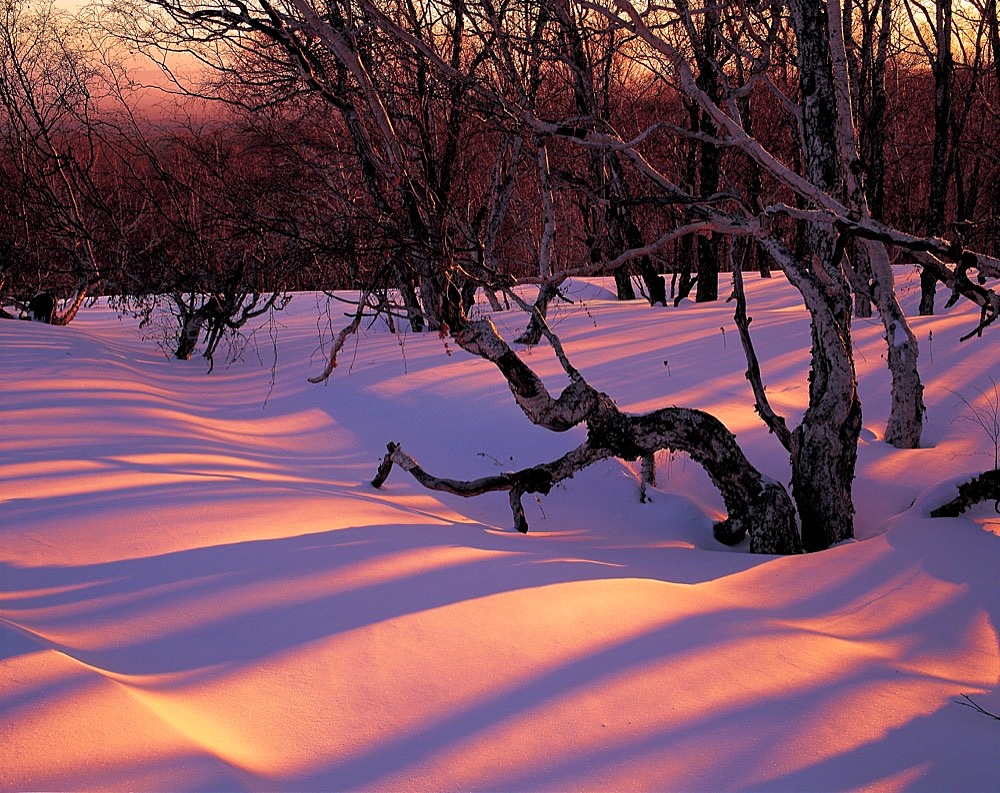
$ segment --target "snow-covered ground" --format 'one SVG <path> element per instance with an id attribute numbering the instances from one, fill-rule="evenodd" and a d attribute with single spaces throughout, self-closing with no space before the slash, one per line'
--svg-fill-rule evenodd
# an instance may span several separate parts
<path id="1" fill-rule="evenodd" d="M 710 533 L 723 505 L 702 471 L 683 455 L 661 455 L 653 503 L 638 503 L 636 465 L 612 460 L 581 473 L 538 502 L 525 498 L 530 535 L 513 533 L 505 493 L 465 500 L 426 491 L 397 469 L 381 491 L 369 486 L 387 441 L 397 441 L 435 475 L 468 478 L 554 458 L 581 440 L 531 427 L 494 369 L 437 338 L 369 331 L 348 345 L 329 384 L 306 383 L 322 366 L 315 296 L 298 294 L 279 319 L 276 380 L 271 384 L 272 343 L 266 329 L 233 365 L 170 361 L 128 321 L 97 305 L 66 328 L 0 321 L 0 787 L 7 790 L 833 790 L 993 791 L 1000 780 L 1000 723 L 957 703 L 963 694 L 999 713 L 1000 517 L 986 504 L 958 519 L 930 519 L 927 511 L 952 495 L 949 481 L 993 466 L 993 444 L 971 420 L 970 408 L 999 376 L 1000 329 L 959 345 L 978 312 L 961 306 L 933 318 L 914 318 L 929 411 L 923 449 L 902 452 L 881 443 L 889 397 L 879 322 L 859 319 L 854 334 L 865 416 L 856 487 L 858 539 L 820 554 L 776 559 L 718 546 Z M 575 304 L 554 307 L 551 318 L 578 367 L 629 411 L 674 404 L 709 409 L 726 422 L 764 473 L 788 481 L 787 455 L 754 415 L 731 304 L 656 309 L 611 301 L 596 281 L 572 287 Z M 783 279 L 747 282 L 757 348 L 773 405 L 795 423 L 806 402 L 808 319 Z M 563 381 L 551 353 L 542 346 L 523 352 L 555 389 Z M 904 306 L 914 314 L 918 283 L 905 269 Z M 524 321 L 512 311 L 495 319 L 512 336 Z"/>

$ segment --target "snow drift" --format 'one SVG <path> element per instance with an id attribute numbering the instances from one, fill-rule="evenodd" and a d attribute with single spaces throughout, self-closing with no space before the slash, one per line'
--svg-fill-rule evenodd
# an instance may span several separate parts
<path id="1" fill-rule="evenodd" d="M 594 466 L 527 508 L 530 535 L 513 533 L 504 493 L 465 500 L 426 491 L 400 470 L 377 492 L 369 484 L 388 440 L 398 441 L 435 475 L 469 478 L 554 458 L 580 440 L 534 428 L 522 417 L 496 371 L 435 337 L 367 331 L 324 387 L 305 382 L 322 367 L 316 296 L 299 294 L 279 318 L 275 346 L 265 327 L 228 367 L 169 360 L 128 321 L 98 304 L 66 328 L 0 321 L 0 785 L 3 789 L 256 790 L 993 790 L 1000 775 L 997 722 L 958 704 L 963 693 L 993 713 L 999 712 L 1000 518 L 988 504 L 955 519 L 930 519 L 929 510 L 951 496 L 953 480 L 992 466 L 994 446 L 969 418 L 996 377 L 997 337 L 958 344 L 976 312 L 960 307 L 933 318 L 914 317 L 929 412 L 924 448 L 904 452 L 882 444 L 889 383 L 879 322 L 858 320 L 854 337 L 865 421 L 856 485 L 857 539 L 818 554 L 780 559 L 715 544 L 710 528 L 723 506 L 704 474 L 684 455 L 661 455 L 652 504 L 638 504 L 637 466 L 618 460 Z M 599 282 L 578 283 L 550 317 L 578 367 L 629 411 L 674 404 L 709 410 L 724 420 L 766 475 L 788 482 L 788 457 L 755 416 L 731 305 L 656 309 L 608 300 Z M 808 318 L 783 278 L 747 282 L 756 343 L 773 406 L 797 421 L 807 400 Z M 561 375 L 545 346 L 523 351 L 555 388 Z M 904 270 L 903 306 L 914 310 L 919 291 L 913 274 Z M 514 312 L 495 317 L 512 338 L 525 320 Z"/>

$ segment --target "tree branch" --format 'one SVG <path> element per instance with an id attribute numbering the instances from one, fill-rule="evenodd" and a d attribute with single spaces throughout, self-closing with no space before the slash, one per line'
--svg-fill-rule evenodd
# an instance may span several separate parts
<path id="1" fill-rule="evenodd" d="M 429 489 L 467 498 L 490 492 L 509 491 L 515 529 L 526 534 L 529 528 L 519 498 L 525 493 L 540 493 L 547 496 L 554 484 L 571 477 L 579 471 L 600 460 L 610 456 L 608 450 L 594 448 L 588 441 L 553 462 L 541 464 L 517 471 L 469 480 L 458 480 L 434 476 L 421 467 L 414 458 L 404 452 L 398 443 L 390 442 L 387 446 L 387 452 L 371 483 L 376 489 L 381 488 L 395 465 L 410 473 L 420 484 Z"/>

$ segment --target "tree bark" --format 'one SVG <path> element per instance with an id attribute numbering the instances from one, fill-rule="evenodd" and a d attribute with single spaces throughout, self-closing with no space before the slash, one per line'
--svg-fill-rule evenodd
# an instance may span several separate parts
<path id="1" fill-rule="evenodd" d="M 994 508 L 1000 515 L 1000 470 L 994 469 L 974 477 L 958 486 L 958 494 L 951 500 L 930 512 L 932 517 L 957 517 L 968 509 L 977 504 L 986 501 L 994 501 Z"/>
<path id="2" fill-rule="evenodd" d="M 549 282 L 545 282 L 540 287 L 531 311 L 528 325 L 523 333 L 515 339 L 515 343 L 532 346 L 538 344 L 541 340 L 543 332 L 543 326 L 549 304 L 559 294 L 558 289 L 555 285 Z"/>
<path id="3" fill-rule="evenodd" d="M 870 317 L 872 301 L 876 304 L 886 334 L 887 352 L 886 356 L 892 379 L 890 409 L 885 441 L 899 448 L 915 448 L 919 445 L 924 418 L 923 387 L 917 366 L 918 343 L 895 296 L 894 279 L 885 245 L 875 240 L 853 239 L 848 246 L 851 253 L 850 267 L 846 268 L 855 294 L 855 314 Z M 837 109 L 837 139 L 844 178 L 843 191 L 847 205 L 860 216 L 871 217 L 861 178 L 864 168 L 859 156 L 852 98 L 847 41 L 852 19 L 842 15 L 841 6 L 834 2 L 830 7 L 829 34 Z M 864 55 L 869 62 L 873 57 L 868 53 Z M 850 3 L 845 3 L 844 9 L 850 10 Z"/>
<path id="4" fill-rule="evenodd" d="M 517 471 L 471 480 L 458 480 L 438 477 L 428 473 L 396 443 L 388 443 L 387 453 L 372 483 L 377 489 L 382 486 L 395 464 L 407 471 L 425 487 L 465 497 L 496 491 L 509 491 L 515 528 L 525 534 L 529 528 L 519 501 L 524 493 L 548 494 L 553 486 L 598 461 L 612 457 L 650 461 L 656 451 L 665 449 L 685 451 L 704 468 L 722 496 L 729 516 L 715 526 L 714 535 L 722 542 L 733 545 L 748 535 L 751 553 L 788 554 L 801 552 L 802 546 L 795 523 L 793 507 L 783 487 L 761 475 L 748 461 L 733 437 L 717 419 L 700 411 L 681 408 L 666 408 L 640 416 L 629 416 L 616 411 L 600 411 L 600 415 L 588 419 L 588 438 L 586 442 L 557 460 Z"/>
<path id="5" fill-rule="evenodd" d="M 801 268 L 782 244 L 772 237 L 762 241 L 802 295 L 811 317 L 811 356 L 809 405 L 799 426 L 792 433 L 792 491 L 800 515 L 803 545 L 807 551 L 816 551 L 853 536 L 854 509 L 852 491 L 861 418 L 850 330 L 852 310 L 851 291 L 844 272 L 832 227 L 813 222 L 809 228 L 812 268 Z M 836 196 L 844 191 L 837 131 L 839 121 L 826 5 L 808 0 L 790 0 L 797 42 L 806 175 L 811 183 L 829 195 Z"/>
<path id="6" fill-rule="evenodd" d="M 772 236 L 760 242 L 802 295 L 811 315 L 811 361 L 808 406 L 798 427 L 793 430 L 791 440 L 792 494 L 799 512 L 803 548 L 808 552 L 822 550 L 837 542 L 853 537 L 854 508 L 852 494 L 858 441 L 861 428 L 861 409 L 851 348 L 851 293 L 843 274 L 837 270 L 826 271 L 818 258 L 813 273 L 801 268 L 784 245 Z M 812 244 L 816 249 L 823 240 L 822 230 L 814 230 Z"/>
<path id="7" fill-rule="evenodd" d="M 587 443 L 573 453 L 574 464 L 612 457 L 638 461 L 650 458 L 662 448 L 686 452 L 705 469 L 725 500 L 729 518 L 715 528 L 720 540 L 737 541 L 747 534 L 752 551 L 763 553 L 797 553 L 803 548 L 794 520 L 794 508 L 783 486 L 766 478 L 749 463 L 732 434 L 714 417 L 700 411 L 683 408 L 666 408 L 642 415 L 626 415 L 616 407 L 610 397 L 594 389 L 570 363 L 557 336 L 543 322 L 543 330 L 570 381 L 558 397 L 551 396 L 540 379 L 509 347 L 488 318 L 465 321 L 454 337 L 461 348 L 494 364 L 505 378 L 519 408 L 537 426 L 560 432 L 585 423 L 588 430 Z M 511 299 L 518 303 L 516 293 L 510 293 Z"/>

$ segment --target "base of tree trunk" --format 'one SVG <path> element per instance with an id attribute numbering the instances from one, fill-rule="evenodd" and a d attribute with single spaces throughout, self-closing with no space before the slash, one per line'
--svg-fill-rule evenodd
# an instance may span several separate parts
<path id="1" fill-rule="evenodd" d="M 977 504 L 988 501 L 994 501 L 994 508 L 1000 515 L 1000 469 L 994 469 L 974 477 L 958 486 L 958 495 L 948 502 L 935 509 L 930 513 L 932 517 L 957 517 L 968 509 Z"/>

